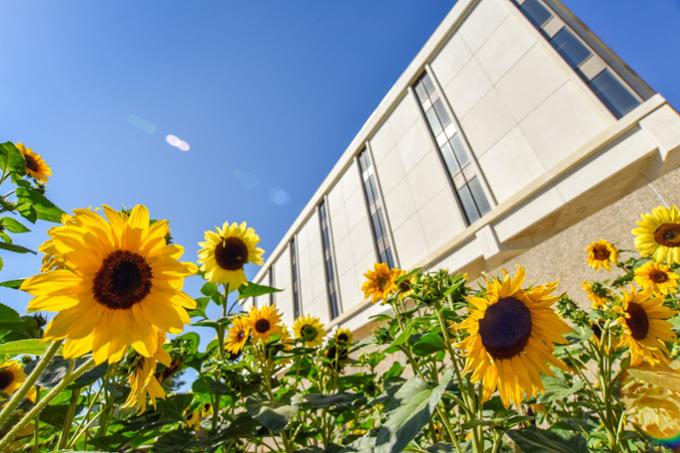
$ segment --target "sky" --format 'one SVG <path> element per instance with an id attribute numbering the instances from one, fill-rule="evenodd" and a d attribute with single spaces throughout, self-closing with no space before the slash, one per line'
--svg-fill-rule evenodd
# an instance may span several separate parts
<path id="1" fill-rule="evenodd" d="M 0 17 L 4 17 L 0 53 L 5 68 L 0 72 L 0 141 L 24 142 L 45 158 L 55 173 L 47 187 L 49 197 L 65 210 L 107 204 L 117 207 L 146 203 L 154 218 L 169 218 L 174 239 L 186 247 L 185 259 L 194 260 L 204 230 L 229 221 L 246 221 L 258 230 L 265 251 L 272 250 L 377 105 L 451 8 L 451 0 L 241 1 L 65 1 L 0 1 Z M 677 107 L 680 103 L 680 0 L 563 0 L 576 14 L 655 89 Z M 39 256 L 5 254 L 0 281 L 29 276 L 39 271 Z M 28 298 L 26 294 L 1 288 L 0 301 L 24 313 Z M 35 249 L 45 238 L 48 225 L 42 224 L 16 241 Z M 186 288 L 196 297 L 200 283 L 191 279 Z"/>

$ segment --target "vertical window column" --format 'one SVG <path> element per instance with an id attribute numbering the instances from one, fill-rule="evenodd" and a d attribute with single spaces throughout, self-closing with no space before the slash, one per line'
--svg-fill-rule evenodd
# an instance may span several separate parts
<path id="1" fill-rule="evenodd" d="M 326 286 L 329 305 L 330 318 L 333 319 L 340 315 L 339 295 L 337 290 L 338 286 L 336 281 L 335 262 L 331 237 L 330 227 L 325 200 L 318 207 L 318 211 L 320 224 L 325 275 L 326 279 Z"/>
<path id="2" fill-rule="evenodd" d="M 271 288 L 275 286 L 274 273 L 274 269 L 273 265 L 269 267 L 268 274 L 268 284 Z M 274 293 L 270 292 L 268 296 L 269 300 L 269 305 L 272 306 L 274 305 Z"/>
<path id="3" fill-rule="evenodd" d="M 476 169 L 472 162 L 460 133 L 445 107 L 443 97 L 428 74 L 424 73 L 414 86 L 416 95 L 444 162 L 468 224 L 472 223 L 488 212 L 491 208 Z"/>
<path id="4" fill-rule="evenodd" d="M 291 239 L 290 244 L 289 242 L 291 265 L 292 288 L 293 302 L 293 315 L 294 319 L 298 318 L 302 313 L 300 299 L 300 289 L 299 274 L 297 253 L 297 249 L 295 239 Z"/>
<path id="5" fill-rule="evenodd" d="M 386 264 L 390 267 L 395 267 L 395 262 L 394 255 L 389 235 L 383 202 L 378 189 L 377 179 L 369 150 L 365 149 L 359 154 L 358 159 L 366 202 L 368 207 L 370 220 L 377 254 L 378 261 Z"/>

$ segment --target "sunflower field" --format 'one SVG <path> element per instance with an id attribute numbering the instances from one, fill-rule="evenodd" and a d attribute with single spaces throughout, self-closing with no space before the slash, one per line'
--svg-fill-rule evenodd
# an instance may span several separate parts
<path id="1" fill-rule="evenodd" d="M 276 306 L 244 308 L 244 300 L 279 290 L 249 282 L 243 266 L 264 263 L 257 233 L 245 223 L 229 223 L 205 232 L 195 264 L 171 238 L 169 221 L 155 219 L 143 204 L 121 210 L 106 205 L 63 212 L 44 195 L 51 170 L 42 157 L 22 144 L 0 143 L 1 182 L 9 192 L 1 198 L 0 250 L 21 254 L 31 251 L 15 243 L 15 236 L 28 232 L 27 223 L 54 222 L 40 249 L 42 267 L 29 277 L 0 284 L 31 295 L 24 315 L 0 303 L 0 451 L 243 452 L 617 452 L 671 451 L 680 448 L 680 373 L 678 366 L 680 210 L 662 206 L 641 215 L 633 232 L 637 251 L 621 250 L 605 239 L 592 243 L 584 253 L 584 264 L 600 271 L 603 279 L 582 283 L 591 307 L 587 310 L 558 289 L 557 283 L 527 284 L 523 268 L 475 279 L 445 270 L 401 270 L 378 263 L 365 273 L 364 296 L 386 309 L 373 319 L 373 333 L 362 339 L 346 328 L 329 328 L 313 316 L 301 316 L 286 326 Z M 205 281 L 198 295 L 183 291 L 185 279 L 194 274 Z M 189 326 L 212 328 L 214 336 L 202 339 Z M 213 303 L 221 314 L 214 320 L 205 313 Z"/>

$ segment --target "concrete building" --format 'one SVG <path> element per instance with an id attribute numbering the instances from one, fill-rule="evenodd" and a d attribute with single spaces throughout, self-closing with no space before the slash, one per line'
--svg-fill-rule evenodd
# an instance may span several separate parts
<path id="1" fill-rule="evenodd" d="M 364 335 L 370 328 L 369 317 L 386 309 L 363 299 L 360 289 L 364 272 L 380 261 L 408 269 L 418 266 L 468 272 L 471 277 L 524 263 L 531 281 L 546 281 L 561 277 L 562 287 L 579 297 L 581 280 L 594 276 L 586 267 L 583 249 L 590 241 L 605 238 L 631 250 L 630 230 L 639 214 L 661 203 L 680 203 L 680 118 L 674 109 L 638 76 L 558 0 L 459 0 L 413 61 L 382 100 L 255 277 L 254 281 L 282 288 L 282 292 L 247 301 L 257 305 L 276 303 L 288 325 L 300 314 L 313 314 L 332 326 L 346 326 Z"/>

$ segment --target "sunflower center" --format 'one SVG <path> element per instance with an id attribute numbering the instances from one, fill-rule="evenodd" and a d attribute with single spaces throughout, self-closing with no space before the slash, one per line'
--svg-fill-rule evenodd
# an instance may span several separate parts
<path id="1" fill-rule="evenodd" d="M 233 271 L 242 269 L 248 258 L 248 249 L 246 244 L 241 239 L 234 237 L 226 238 L 215 247 L 215 258 L 219 266 L 226 270 Z"/>
<path id="2" fill-rule="evenodd" d="M 34 171 L 34 172 L 39 170 L 39 168 L 38 164 L 35 159 L 31 156 L 27 154 L 25 155 L 24 155 L 26 166 L 29 170 Z"/>
<path id="3" fill-rule="evenodd" d="M 668 280 L 668 276 L 666 272 L 659 270 L 655 270 L 651 272 L 650 271 L 649 278 L 655 283 L 663 283 L 667 281 Z"/>
<path id="4" fill-rule="evenodd" d="M 0 369 L 0 391 L 3 391 L 11 385 L 14 379 L 14 375 L 13 374 L 9 369 L 5 368 L 6 369 Z"/>
<path id="5" fill-rule="evenodd" d="M 337 336 L 337 342 L 340 343 L 347 343 L 349 342 L 349 338 L 347 334 L 343 333 L 342 333 Z"/>
<path id="6" fill-rule="evenodd" d="M 304 340 L 309 341 L 313 340 L 317 337 L 318 333 L 317 329 L 314 326 L 310 325 L 303 325 L 300 330 L 301 335 Z"/>
<path id="7" fill-rule="evenodd" d="M 595 259 L 603 261 L 609 259 L 611 254 L 610 250 L 605 246 L 599 245 L 593 248 L 593 255 Z"/>
<path id="8" fill-rule="evenodd" d="M 95 299 L 101 304 L 113 309 L 128 309 L 141 300 L 150 292 L 152 285 L 152 269 L 143 257 L 139 254 L 127 251 L 118 250 L 111 253 L 103 262 L 94 279 L 93 291 Z"/>
<path id="9" fill-rule="evenodd" d="M 387 277 L 383 276 L 378 276 L 376 280 L 376 285 L 379 290 L 384 290 L 389 281 L 389 279 Z"/>
<path id="10" fill-rule="evenodd" d="M 266 319 L 259 319 L 254 323 L 254 328 L 258 333 L 263 334 L 269 331 L 271 327 L 271 323 Z"/>
<path id="11" fill-rule="evenodd" d="M 657 228 L 654 233 L 654 237 L 656 242 L 662 245 L 669 247 L 675 247 L 680 246 L 680 224 L 672 223 L 664 223 Z"/>
<path id="12" fill-rule="evenodd" d="M 238 341 L 242 341 L 246 336 L 244 331 L 238 331 L 236 336 Z"/>
<path id="13" fill-rule="evenodd" d="M 513 297 L 507 297 L 500 300 L 495 304 L 488 307 L 483 318 L 479 322 L 479 333 L 486 351 L 495 359 L 509 359 L 523 351 L 531 335 L 532 325 L 531 313 L 524 303 Z"/>
<path id="14" fill-rule="evenodd" d="M 631 301 L 628 305 L 627 312 L 629 316 L 626 319 L 626 323 L 630 330 L 632 337 L 636 340 L 641 340 L 647 337 L 649 330 L 649 320 L 646 312 L 640 304 Z"/>

